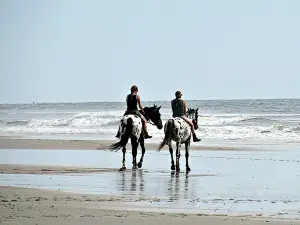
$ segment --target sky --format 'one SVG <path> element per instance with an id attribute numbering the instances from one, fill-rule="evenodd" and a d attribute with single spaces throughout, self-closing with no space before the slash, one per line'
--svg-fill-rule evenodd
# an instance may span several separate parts
<path id="1" fill-rule="evenodd" d="M 111 0 L 107 1 L 103 0 L 28 0 L 24 1 L 14 0 L 0 0 L 0 103 L 62 102 L 109 101 L 124 101 L 132 84 L 137 84 L 141 100 L 168 100 L 174 98 L 175 90 L 182 90 L 183 98 L 189 100 L 212 99 L 283 98 L 300 98 L 300 28 L 300 0 L 251 0 L 246 1 L 234 0 L 187 0 L 183 1 L 169 0 Z"/>

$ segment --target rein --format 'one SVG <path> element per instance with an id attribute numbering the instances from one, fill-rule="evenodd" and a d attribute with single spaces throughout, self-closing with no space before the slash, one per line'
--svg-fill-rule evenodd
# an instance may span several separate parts
<path id="1" fill-rule="evenodd" d="M 148 123 L 152 125 L 157 126 L 151 121 L 147 120 L 147 124 Z"/>
<path id="2" fill-rule="evenodd" d="M 149 116 L 148 116 L 145 114 L 146 115 L 142 114 L 145 118 L 147 122 L 148 123 L 152 125 L 157 126 L 150 120 Z"/>

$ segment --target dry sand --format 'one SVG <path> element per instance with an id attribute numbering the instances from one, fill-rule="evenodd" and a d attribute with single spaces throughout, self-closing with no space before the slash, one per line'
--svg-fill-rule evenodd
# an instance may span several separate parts
<path id="1" fill-rule="evenodd" d="M 76 225 L 82 224 L 87 225 L 91 224 L 104 225 L 132 225 L 136 224 L 143 225 L 153 224 L 160 225 L 172 224 L 177 225 L 190 225 L 197 224 L 217 225 L 221 224 L 230 225 L 246 224 L 251 225 L 280 224 L 300 224 L 300 221 L 291 221 L 285 220 L 277 221 L 272 219 L 246 216 L 207 215 L 203 214 L 194 214 L 174 213 L 174 214 L 159 212 L 144 212 L 139 208 L 129 208 L 124 203 L 140 201 L 139 200 L 122 197 L 104 197 L 93 195 L 84 195 L 54 191 L 50 191 L 22 188 L 0 187 L 0 224 L 12 224 L 33 225 L 31 224 L 47 225 L 60 224 L 58 225 L 69 224 Z M 148 198 L 147 201 L 157 201 L 154 199 Z"/>
<path id="2" fill-rule="evenodd" d="M 112 144 L 117 142 L 118 140 L 112 141 L 114 140 L 106 140 L 108 141 L 102 140 L 54 140 L 32 139 L 12 139 L 8 138 L 0 137 L 0 149 L 53 149 L 58 150 L 62 149 L 67 150 L 103 150 L 108 149 L 108 146 Z M 223 146 L 193 145 L 193 142 L 190 149 L 193 150 L 245 150 L 258 151 L 258 149 L 252 149 L 243 147 L 243 148 L 239 147 Z M 145 143 L 146 150 L 149 149 L 153 150 L 157 149 L 159 143 L 149 143 Z M 127 149 L 131 149 L 131 145 L 132 144 L 128 143 Z M 165 146 L 163 150 L 168 150 L 167 146 Z"/>

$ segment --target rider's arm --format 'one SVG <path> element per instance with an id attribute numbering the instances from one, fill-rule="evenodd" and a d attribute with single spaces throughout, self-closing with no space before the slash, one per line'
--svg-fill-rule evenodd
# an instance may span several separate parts
<path id="1" fill-rule="evenodd" d="M 141 104 L 140 96 L 138 94 L 137 96 L 137 100 L 139 107 L 143 114 L 145 114 L 145 113 Z"/>
<path id="2" fill-rule="evenodd" d="M 186 101 L 183 101 L 184 113 L 185 117 L 186 115 Z"/>

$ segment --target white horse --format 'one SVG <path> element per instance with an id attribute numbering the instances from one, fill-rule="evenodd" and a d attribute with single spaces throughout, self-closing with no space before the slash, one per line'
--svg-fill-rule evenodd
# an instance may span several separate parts
<path id="1" fill-rule="evenodd" d="M 119 128 L 120 130 L 120 141 L 108 147 L 112 150 L 117 150 L 122 148 L 123 155 L 122 166 L 120 169 L 120 171 L 126 170 L 125 162 L 126 146 L 128 142 L 129 138 L 131 139 L 133 162 L 132 170 L 137 168 L 137 165 L 140 169 L 142 167 L 143 159 L 145 153 L 144 138 L 144 131 L 141 118 L 136 115 L 126 115 L 121 119 Z M 153 124 L 157 126 L 158 130 L 163 128 L 161 117 L 161 115 L 159 111 L 161 107 L 154 106 L 152 107 L 145 107 L 144 109 L 145 115 L 144 115 L 147 121 L 151 120 Z M 140 142 L 142 150 L 142 155 L 138 165 L 136 161 L 137 149 Z"/>
<path id="2" fill-rule="evenodd" d="M 171 170 L 175 170 L 173 155 L 172 141 L 176 142 L 176 171 L 180 171 L 180 167 L 179 163 L 180 159 L 180 154 L 181 144 L 185 144 L 186 169 L 187 172 L 191 171 L 188 161 L 189 155 L 189 150 L 191 139 L 192 134 L 190 125 L 185 121 L 178 117 L 174 117 L 176 118 L 169 119 L 166 123 L 164 127 L 164 131 L 165 135 L 163 140 L 160 144 L 157 150 L 161 150 L 166 144 L 169 146 L 169 151 L 171 155 Z M 199 129 L 198 128 L 198 109 L 191 109 L 189 108 L 187 112 L 187 117 L 191 119 L 192 119 L 195 130 Z"/>

